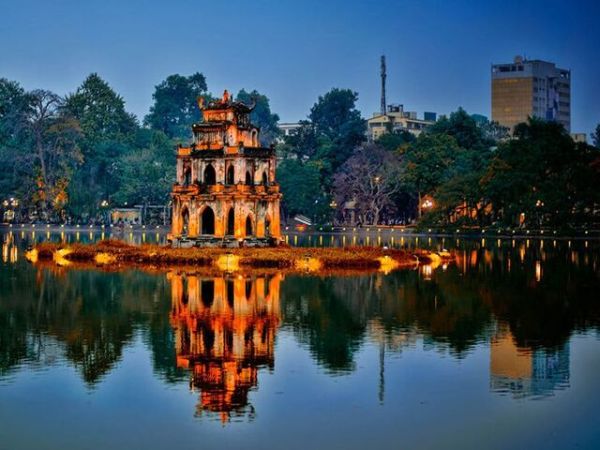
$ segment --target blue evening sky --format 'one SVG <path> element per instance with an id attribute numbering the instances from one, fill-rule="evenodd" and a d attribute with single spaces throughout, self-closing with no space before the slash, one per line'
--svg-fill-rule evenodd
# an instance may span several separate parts
<path id="1" fill-rule="evenodd" d="M 600 120 L 600 1 L 379 0 L 375 1 L 307 0 L 210 0 L 97 0 L 0 0 L 0 76 L 19 81 L 26 89 L 43 88 L 62 94 L 74 91 L 88 73 L 97 71 L 126 101 L 128 110 L 142 118 L 151 104 L 154 86 L 170 74 L 205 73 L 210 91 L 219 95 L 225 87 L 235 93 L 241 88 L 256 89 L 270 97 L 273 110 L 285 121 L 304 119 L 318 96 L 333 87 L 347 87 L 359 92 L 359 107 L 366 118 L 379 109 L 379 55 L 386 54 L 388 67 L 388 103 L 403 103 L 408 110 L 448 113 L 462 105 L 469 112 L 490 116 L 490 64 L 511 61 L 515 54 L 524 54 L 531 59 L 547 59 L 572 70 L 572 132 L 590 132 Z"/>

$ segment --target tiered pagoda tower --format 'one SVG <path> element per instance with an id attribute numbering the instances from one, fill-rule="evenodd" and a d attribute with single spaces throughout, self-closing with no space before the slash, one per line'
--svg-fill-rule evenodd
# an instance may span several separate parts
<path id="1" fill-rule="evenodd" d="M 194 139 L 189 147 L 180 146 L 177 151 L 177 179 L 172 191 L 173 207 L 171 240 L 175 246 L 208 245 L 265 245 L 277 243 L 280 238 L 280 203 L 281 195 L 275 179 L 276 160 L 274 147 L 260 147 L 259 128 L 250 123 L 250 114 L 254 106 L 233 101 L 225 90 L 222 99 L 205 104 L 201 97 L 198 102 L 203 116 L 203 121 L 192 126 Z"/>

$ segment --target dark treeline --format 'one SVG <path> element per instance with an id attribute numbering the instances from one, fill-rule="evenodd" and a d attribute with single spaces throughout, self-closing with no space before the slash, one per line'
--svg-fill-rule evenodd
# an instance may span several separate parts
<path id="1" fill-rule="evenodd" d="M 277 177 L 283 193 L 283 217 L 289 219 L 301 213 L 322 224 L 357 225 L 419 222 L 427 226 L 469 226 L 578 227 L 598 222 L 600 169 L 600 124 L 592 135 L 593 145 L 574 142 L 566 131 L 556 123 L 533 120 L 518 126 L 510 138 L 506 130 L 480 116 L 470 115 L 462 109 L 441 118 L 417 137 L 406 131 L 390 130 L 375 142 L 367 142 L 366 123 L 355 106 L 359 95 L 351 90 L 334 88 L 318 98 L 296 132 L 282 139 L 277 124 L 279 117 L 271 111 L 268 97 L 255 91 L 240 90 L 235 100 L 257 104 L 250 119 L 260 127 L 263 146 L 277 140 L 280 159 Z M 17 82 L 0 79 L 0 163 L 4 169 L 0 182 L 0 199 L 17 212 L 16 220 L 93 223 L 108 220 L 108 209 L 115 206 L 167 204 L 175 173 L 175 146 L 191 138 L 190 124 L 201 119 L 196 100 L 199 95 L 211 99 L 205 77 L 199 72 L 189 76 L 171 75 L 155 87 L 152 106 L 142 122 L 126 111 L 124 99 L 96 74 L 92 74 L 72 93 L 64 97 L 45 90 L 25 91 Z"/>
<path id="2" fill-rule="evenodd" d="M 64 97 L 45 90 L 26 91 L 16 82 L 0 78 L 0 162 L 4 173 L 0 180 L 0 197 L 6 207 L 16 210 L 16 221 L 36 221 L 98 223 L 108 221 L 108 209 L 117 206 L 168 204 L 170 190 L 175 178 L 175 146 L 191 138 L 191 124 L 200 120 L 197 96 L 211 98 L 204 75 L 197 73 L 190 76 L 172 75 L 155 87 L 152 106 L 142 122 L 126 110 L 124 99 L 97 74 L 90 74 L 74 92 Z M 257 102 L 252 118 L 262 129 L 264 139 L 273 139 L 277 132 L 278 117 L 270 112 L 268 99 L 260 93 L 241 89 L 236 100 Z"/>

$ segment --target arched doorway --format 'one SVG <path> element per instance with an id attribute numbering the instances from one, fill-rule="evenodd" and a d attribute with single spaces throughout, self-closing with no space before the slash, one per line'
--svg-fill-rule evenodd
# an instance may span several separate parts
<path id="1" fill-rule="evenodd" d="M 189 211 L 187 207 L 183 207 L 181 214 L 181 233 L 182 235 L 186 235 L 188 234 L 189 224 Z"/>
<path id="2" fill-rule="evenodd" d="M 230 209 L 228 213 L 227 220 L 227 224 L 226 235 L 231 235 L 232 237 L 235 233 L 235 224 L 234 207 L 230 208 Z"/>
<path id="3" fill-rule="evenodd" d="M 253 181 L 252 176 L 250 172 L 251 171 L 246 171 L 245 184 L 248 185 L 253 185 Z"/>
<path id="4" fill-rule="evenodd" d="M 213 210 L 207 206 L 204 210 L 201 215 L 201 234 L 206 235 L 213 235 L 215 231 L 215 216 Z"/>
<path id="5" fill-rule="evenodd" d="M 231 185 L 235 184 L 234 183 L 234 166 L 232 165 L 230 165 L 227 170 L 226 180 L 226 184 Z"/>
<path id="6" fill-rule="evenodd" d="M 252 219 L 250 215 L 248 215 L 246 219 L 245 228 L 245 232 L 246 236 L 252 236 L 253 234 L 253 226 Z"/>
<path id="7" fill-rule="evenodd" d="M 268 182 L 268 178 L 266 172 L 263 172 L 262 175 L 262 184 L 265 186 L 267 186 Z"/>
<path id="8" fill-rule="evenodd" d="M 204 183 L 208 185 L 215 185 L 216 183 L 216 173 L 214 168 L 211 163 L 205 168 L 204 173 Z"/>

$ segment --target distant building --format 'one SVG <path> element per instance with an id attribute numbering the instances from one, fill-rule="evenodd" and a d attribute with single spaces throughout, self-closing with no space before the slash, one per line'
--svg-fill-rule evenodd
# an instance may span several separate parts
<path id="1" fill-rule="evenodd" d="M 417 119 L 417 112 L 409 111 L 404 111 L 403 105 L 392 104 L 387 106 L 387 114 L 375 113 L 372 118 L 367 120 L 367 133 L 369 141 L 377 140 L 380 136 L 388 132 L 405 130 L 417 136 L 428 126 L 434 123 L 437 117 L 436 113 L 432 112 L 426 112 L 423 119 Z"/>
<path id="2" fill-rule="evenodd" d="M 587 143 L 587 137 L 586 133 L 571 133 L 571 137 L 573 140 L 573 141 L 581 143 Z"/>
<path id="3" fill-rule="evenodd" d="M 492 65 L 491 71 L 492 85 L 492 120 L 512 130 L 519 123 L 527 121 L 528 117 L 534 117 L 546 120 L 553 120 L 563 125 L 570 132 L 571 120 L 571 75 L 570 70 L 557 68 L 554 63 L 538 60 L 529 60 L 516 56 L 513 63 Z"/>
<path id="4" fill-rule="evenodd" d="M 279 122 L 278 127 L 281 132 L 281 137 L 286 137 L 294 134 L 301 126 L 301 124 L 297 122 L 293 122 L 295 123 L 280 123 Z"/>

